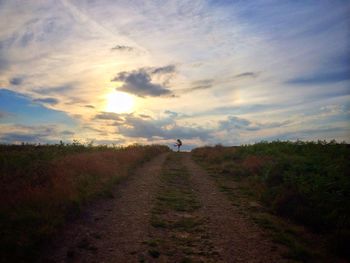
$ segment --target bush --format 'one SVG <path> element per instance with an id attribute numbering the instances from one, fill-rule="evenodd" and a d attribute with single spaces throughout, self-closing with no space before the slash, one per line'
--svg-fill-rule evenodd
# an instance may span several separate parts
<path id="1" fill-rule="evenodd" d="M 263 193 L 258 195 L 265 204 L 278 214 L 305 225 L 315 231 L 339 237 L 336 247 L 339 253 L 348 253 L 342 240 L 349 240 L 349 235 L 339 233 L 349 233 L 350 197 L 350 145 L 343 143 L 321 141 L 315 142 L 279 142 L 264 142 L 238 147 L 211 147 L 198 148 L 193 151 L 194 158 L 205 164 L 215 164 L 218 168 L 221 164 L 227 167 L 240 167 L 247 172 L 243 174 L 252 178 L 249 182 L 258 181 L 266 186 L 255 190 L 260 193 L 261 189 L 265 189 Z M 230 176 L 242 176 L 239 168 L 231 169 Z M 254 188 L 254 183 L 251 183 L 251 188 Z"/>

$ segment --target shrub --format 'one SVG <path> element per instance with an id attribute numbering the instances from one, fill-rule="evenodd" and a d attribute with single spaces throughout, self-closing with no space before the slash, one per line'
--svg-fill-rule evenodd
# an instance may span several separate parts
<path id="1" fill-rule="evenodd" d="M 306 226 L 317 232 L 322 232 L 328 235 L 339 237 L 337 242 L 332 242 L 339 253 L 348 253 L 345 244 L 349 241 L 350 189 L 350 146 L 345 143 L 339 143 L 332 141 L 304 142 L 300 141 L 294 142 L 264 142 L 238 147 L 206 147 L 193 150 L 193 157 L 206 165 L 213 164 L 217 166 L 232 167 L 229 173 L 221 173 L 225 176 L 242 176 L 239 167 L 245 171 L 244 175 L 250 177 L 250 188 L 258 192 L 258 197 L 277 214 L 286 217 Z M 266 186 L 261 188 L 261 183 Z"/>

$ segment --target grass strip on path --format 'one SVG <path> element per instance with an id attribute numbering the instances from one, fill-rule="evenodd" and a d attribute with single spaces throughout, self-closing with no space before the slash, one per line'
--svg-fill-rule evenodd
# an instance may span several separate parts
<path id="1" fill-rule="evenodd" d="M 164 165 L 163 171 L 161 175 L 161 183 L 160 188 L 156 197 L 155 204 L 152 210 L 151 221 L 152 228 L 150 238 L 147 242 L 149 248 L 147 257 L 163 259 L 170 262 L 216 262 L 215 257 L 217 256 L 214 251 L 208 236 L 205 231 L 205 224 L 206 218 L 199 213 L 200 204 L 197 197 L 196 192 L 192 189 L 190 177 L 191 176 L 182 163 L 182 157 L 181 153 L 170 154 Z M 147 260 L 144 257 L 140 262 Z"/>

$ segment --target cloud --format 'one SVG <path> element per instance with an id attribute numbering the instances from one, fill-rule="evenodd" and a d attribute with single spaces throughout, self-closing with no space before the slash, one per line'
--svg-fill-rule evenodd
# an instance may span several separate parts
<path id="1" fill-rule="evenodd" d="M 171 110 L 166 110 L 164 113 L 168 115 L 173 118 L 179 117 L 177 116 L 180 115 L 176 112 L 170 111 Z"/>
<path id="2" fill-rule="evenodd" d="M 0 137 L 0 142 L 11 143 L 27 142 L 28 143 L 39 143 L 45 141 L 45 137 L 48 135 L 39 134 L 33 133 L 35 134 L 16 133 L 8 133 L 6 134 L 1 134 Z"/>
<path id="3" fill-rule="evenodd" d="M 11 143 L 53 143 L 57 142 L 61 139 L 63 139 L 67 136 L 70 136 L 74 134 L 73 132 L 66 130 L 60 130 L 57 125 L 39 125 L 35 126 L 31 125 L 2 125 L 0 133 L 0 142 Z"/>
<path id="4" fill-rule="evenodd" d="M 201 80 L 195 81 L 191 83 L 191 87 L 189 88 L 179 90 L 178 93 L 180 93 L 180 94 L 193 92 L 195 91 L 208 89 L 213 87 L 214 80 L 212 79 L 203 79 L 205 80 Z"/>
<path id="5" fill-rule="evenodd" d="M 319 73 L 313 75 L 293 78 L 286 81 L 286 84 L 303 85 L 313 85 L 326 84 L 339 82 L 343 81 L 350 80 L 350 70 L 346 70 L 346 71 L 333 72 Z"/>
<path id="6" fill-rule="evenodd" d="M 61 134 L 64 135 L 70 135 L 70 136 L 75 134 L 75 133 L 71 131 L 65 130 L 66 131 L 62 131 Z"/>
<path id="7" fill-rule="evenodd" d="M 138 116 L 144 119 L 151 119 L 151 116 L 144 114 L 139 114 Z"/>
<path id="8" fill-rule="evenodd" d="M 200 111 L 185 116 L 194 118 L 204 116 L 215 116 L 213 115 L 219 116 L 232 115 L 251 114 L 263 112 L 268 111 L 272 111 L 278 109 L 282 107 L 282 105 L 278 104 L 255 104 L 251 103 L 251 104 L 240 105 L 234 106 L 223 106 L 215 107 L 211 109 L 207 110 Z M 287 106 L 286 104 L 285 107 Z"/>
<path id="9" fill-rule="evenodd" d="M 118 132 L 124 136 L 129 137 L 145 138 L 151 140 L 155 138 L 168 139 L 182 138 L 183 139 L 191 139 L 198 138 L 204 141 L 211 137 L 212 130 L 198 127 L 179 126 L 175 122 L 171 125 L 158 125 L 157 121 L 151 120 L 146 120 L 132 116 L 126 117 L 125 124 L 118 127 Z"/>
<path id="10" fill-rule="evenodd" d="M 175 65 L 169 65 L 167 66 L 155 68 L 150 68 L 149 70 L 151 74 L 166 74 L 175 72 L 176 68 Z"/>
<path id="11" fill-rule="evenodd" d="M 16 86 L 22 84 L 22 83 L 24 79 L 23 77 L 13 77 L 15 78 L 11 78 L 9 82 L 10 82 L 11 85 L 15 85 Z"/>
<path id="12" fill-rule="evenodd" d="M 166 117 L 158 119 L 154 119 L 149 116 L 145 118 L 142 116 L 136 116 L 133 114 L 101 113 L 94 118 L 102 120 L 115 120 L 116 122 L 112 124 L 118 128 L 118 134 L 122 135 L 126 137 L 147 139 L 151 141 L 161 139 L 166 140 L 178 138 L 189 139 L 197 138 L 204 141 L 205 140 L 212 137 L 212 129 L 177 124 L 176 119 L 178 113 L 170 111 L 165 111 Z"/>
<path id="13" fill-rule="evenodd" d="M 34 88 L 32 91 L 39 94 L 45 95 L 54 94 L 58 94 L 63 93 L 68 91 L 72 91 L 74 88 L 72 85 L 68 84 L 67 85 L 63 85 L 50 87 L 44 87 Z"/>
<path id="14" fill-rule="evenodd" d="M 279 122 L 263 123 L 253 122 L 247 119 L 241 118 L 234 116 L 228 116 L 227 120 L 221 121 L 219 123 L 219 129 L 221 130 L 225 130 L 230 131 L 235 130 L 256 131 L 264 129 L 275 128 L 285 126 L 291 123 L 291 121 L 287 120 L 288 121 Z"/>
<path id="15" fill-rule="evenodd" d="M 0 100 L 1 110 L 8 112 L 12 114 L 11 118 L 8 118 L 8 122 L 15 123 L 26 124 L 37 124 L 58 123 L 62 124 L 76 126 L 76 121 L 64 112 L 48 108 L 42 103 L 53 103 L 57 102 L 55 98 L 49 98 L 37 99 L 40 101 L 35 101 L 36 99 L 27 95 L 9 90 L 5 89 L 0 89 Z M 32 103 L 34 102 L 38 102 L 40 103 Z"/>
<path id="16" fill-rule="evenodd" d="M 94 119 L 107 120 L 122 121 L 123 119 L 122 117 L 123 115 L 111 112 L 102 112 L 98 114 L 94 117 L 96 118 Z"/>
<path id="17" fill-rule="evenodd" d="M 140 97 L 150 97 L 171 96 L 172 92 L 163 84 L 157 84 L 152 82 L 152 74 L 164 74 L 172 72 L 172 67 L 161 67 L 163 68 L 158 68 L 140 69 L 135 71 L 127 72 L 121 72 L 111 81 L 120 81 L 124 84 L 116 90 L 123 91 L 136 95 Z"/>
<path id="18" fill-rule="evenodd" d="M 32 101 L 46 104 L 49 104 L 54 105 L 59 103 L 59 100 L 55 98 L 49 97 L 47 98 L 41 98 L 35 99 Z"/>
<path id="19" fill-rule="evenodd" d="M 134 50 L 134 48 L 129 46 L 121 45 L 117 45 L 112 48 L 111 49 L 111 50 L 116 51 L 125 51 L 130 52 Z"/>
<path id="20" fill-rule="evenodd" d="M 235 78 L 245 78 L 249 77 L 251 78 L 255 78 L 260 74 L 256 72 L 245 72 L 237 75 L 235 75 Z"/>
<path id="21" fill-rule="evenodd" d="M 112 139 L 100 133 L 89 130 L 78 130 L 85 125 L 96 126 L 105 133 L 111 133 L 121 127 L 128 133 L 137 133 L 134 129 L 142 124 L 151 129 L 150 124 L 155 124 L 155 134 L 168 137 L 171 130 L 180 133 L 180 129 L 203 133 L 202 137 L 214 141 L 229 142 L 233 136 L 225 129 L 222 134 L 214 127 L 221 125 L 231 127 L 250 139 L 265 135 L 272 135 L 283 130 L 312 128 L 322 124 L 337 127 L 338 123 L 349 124 L 348 118 L 329 124 L 328 120 L 320 120 L 312 108 L 317 109 L 328 104 L 342 104 L 349 100 L 349 80 L 345 74 L 349 75 L 349 4 L 344 1 L 321 1 L 316 5 L 310 1 L 201 1 L 180 1 L 164 0 L 161 5 L 156 1 L 127 0 L 113 1 L 53 1 L 1 1 L 0 28 L 0 85 L 14 91 L 34 96 L 9 96 L 0 91 L 0 110 L 13 114 L 0 121 L 24 124 L 71 123 L 71 118 L 79 118 L 79 125 L 73 123 L 63 130 L 74 130 L 77 136 L 96 134 L 96 139 Z M 95 111 L 103 108 L 112 84 L 128 92 L 147 99 L 138 100 L 134 115 L 134 126 L 128 126 L 132 116 L 112 116 Z M 299 125 L 294 123 L 283 128 L 264 130 L 280 124 L 273 121 L 291 119 L 299 113 L 309 114 L 314 118 Z M 35 98 L 54 98 L 59 100 L 54 110 L 47 108 L 44 103 L 32 103 Z M 124 72 L 115 83 L 107 83 L 119 72 Z M 143 141 L 145 137 L 131 137 L 130 142 Z M 14 78 L 25 76 L 24 84 Z M 228 120 L 227 116 L 244 118 Z M 159 98 L 174 96 L 170 103 L 168 99 Z"/>

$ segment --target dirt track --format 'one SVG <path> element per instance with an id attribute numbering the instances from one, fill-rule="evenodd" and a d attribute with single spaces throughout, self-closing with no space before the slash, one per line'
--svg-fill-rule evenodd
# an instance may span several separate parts
<path id="1" fill-rule="evenodd" d="M 209 177 L 207 173 L 192 160 L 190 155 L 184 155 L 184 162 L 192 176 L 192 181 L 194 189 L 198 192 L 202 206 L 202 213 L 208 217 L 208 231 L 214 246 L 218 249 L 220 254 L 225 262 L 285 262 L 276 251 L 277 247 L 269 239 L 265 237 L 263 232 L 240 213 L 237 207 L 233 206 L 224 194 L 220 192 L 213 179 Z"/>
<path id="2" fill-rule="evenodd" d="M 116 192 L 117 198 L 99 202 L 88 209 L 80 219 L 67 227 L 43 261 L 48 262 L 180 262 L 172 260 L 171 255 L 162 257 L 165 253 L 160 245 L 157 249 L 157 254 L 150 256 L 149 244 L 146 244 L 150 237 L 159 235 L 164 237 L 164 229 L 152 227 L 151 223 L 152 209 L 155 205 L 157 192 L 160 188 L 161 180 L 160 176 L 163 168 L 167 165 L 166 159 L 168 154 L 163 154 L 142 167 L 126 181 L 118 186 Z M 189 174 L 189 184 L 200 203 L 200 208 L 193 213 L 199 214 L 204 218 L 201 235 L 206 236 L 216 254 L 215 260 L 203 258 L 203 250 L 199 256 L 190 255 L 191 262 L 286 262 L 281 257 L 277 248 L 264 234 L 258 227 L 250 223 L 231 203 L 224 194 L 220 192 L 213 179 L 208 176 L 205 171 L 192 161 L 189 153 L 169 153 L 177 156 Z M 172 241 L 165 240 L 171 245 Z M 172 244 L 175 249 L 177 244 Z"/>

